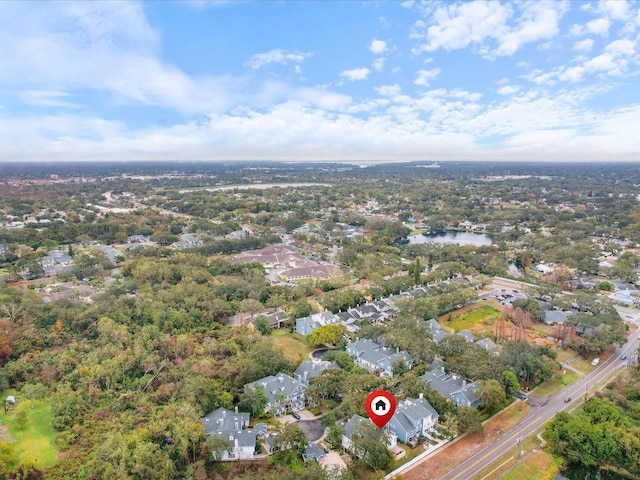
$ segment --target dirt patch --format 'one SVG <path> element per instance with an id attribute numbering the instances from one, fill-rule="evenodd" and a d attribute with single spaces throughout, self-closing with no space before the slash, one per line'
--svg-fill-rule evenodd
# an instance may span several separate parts
<path id="1" fill-rule="evenodd" d="M 0 441 L 8 443 L 12 443 L 16 440 L 10 435 L 8 427 L 0 424 Z"/>
<path id="2" fill-rule="evenodd" d="M 516 402 L 511 408 L 485 422 L 483 432 L 465 436 L 443 448 L 425 461 L 402 473 L 402 480 L 413 480 L 436 479 L 441 478 L 447 473 L 482 449 L 490 445 L 514 425 L 526 416 L 529 409 L 527 405 L 521 402 Z"/>

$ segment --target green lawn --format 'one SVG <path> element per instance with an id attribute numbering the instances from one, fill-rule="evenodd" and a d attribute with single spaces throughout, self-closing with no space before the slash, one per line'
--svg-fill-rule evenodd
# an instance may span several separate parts
<path id="1" fill-rule="evenodd" d="M 32 410 L 30 401 L 21 397 L 13 391 L 5 391 L 0 398 L 4 399 L 8 395 L 15 395 L 17 399 L 17 405 L 6 414 L 0 410 L 2 424 L 9 427 L 9 443 L 12 443 L 20 462 L 31 461 L 42 467 L 50 466 L 56 462 L 58 452 L 54 442 L 55 432 L 50 426 L 52 415 L 51 405 L 48 400 L 34 401 L 34 406 Z M 24 430 L 20 429 L 16 421 L 16 416 L 19 411 L 23 411 L 27 414 L 28 422 Z"/>
<path id="2" fill-rule="evenodd" d="M 457 332 L 464 330 L 482 330 L 491 329 L 495 321 L 501 314 L 500 310 L 490 305 L 485 305 L 483 306 L 468 312 L 458 317 L 454 317 L 451 321 L 446 320 L 442 322 L 443 326 L 451 328 Z"/>
<path id="3" fill-rule="evenodd" d="M 585 359 L 581 356 L 579 356 L 569 363 L 571 366 L 585 374 L 591 373 L 596 367 L 596 366 L 591 365 L 591 359 Z M 604 359 L 601 356 L 601 363 Z M 605 355 L 602 356 L 605 357 Z"/>
<path id="4" fill-rule="evenodd" d="M 551 395 L 560 391 L 566 386 L 574 383 L 582 377 L 577 373 L 567 369 L 566 373 L 555 376 L 532 391 L 532 394 L 539 396 L 544 396 Z"/>
<path id="5" fill-rule="evenodd" d="M 550 479 L 554 478 L 559 471 L 562 464 L 562 460 L 554 457 L 542 450 L 538 450 L 527 457 L 524 461 L 508 471 L 505 475 L 501 477 L 504 480 L 529 480 Z"/>
<path id="6" fill-rule="evenodd" d="M 569 349 L 565 349 L 563 350 L 557 350 L 558 356 L 557 358 L 558 362 L 566 362 L 566 361 L 575 357 L 578 355 L 574 350 Z"/>
<path id="7" fill-rule="evenodd" d="M 307 358 L 309 353 L 313 350 L 310 346 L 306 344 L 304 337 L 297 333 L 290 333 L 289 328 L 285 328 L 272 331 L 271 337 L 276 347 L 281 348 L 286 356 L 292 360 L 296 361 L 300 361 Z"/>

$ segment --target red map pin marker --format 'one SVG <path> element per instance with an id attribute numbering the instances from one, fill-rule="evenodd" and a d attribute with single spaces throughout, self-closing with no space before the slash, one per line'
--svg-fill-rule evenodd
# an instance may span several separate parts
<path id="1" fill-rule="evenodd" d="M 393 395 L 383 390 L 378 390 L 371 393 L 367 398 L 365 405 L 366 410 L 370 419 L 378 428 L 382 429 L 389 421 L 392 417 L 396 409 L 396 401 Z"/>

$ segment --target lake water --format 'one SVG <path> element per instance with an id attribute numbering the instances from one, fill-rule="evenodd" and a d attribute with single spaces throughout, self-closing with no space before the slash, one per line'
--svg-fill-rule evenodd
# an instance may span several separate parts
<path id="1" fill-rule="evenodd" d="M 409 244 L 419 244 L 431 242 L 436 243 L 451 243 L 461 245 L 490 246 L 493 242 L 491 236 L 482 233 L 460 232 L 449 232 L 443 232 L 424 234 L 413 235 L 408 237 Z"/>

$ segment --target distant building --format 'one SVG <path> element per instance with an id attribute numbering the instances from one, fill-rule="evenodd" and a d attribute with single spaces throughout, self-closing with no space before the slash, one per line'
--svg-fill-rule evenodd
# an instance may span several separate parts
<path id="1" fill-rule="evenodd" d="M 563 324 L 567 319 L 567 313 L 563 311 L 557 310 L 548 310 L 544 312 L 544 322 L 549 325 L 559 324 Z"/>
<path id="2" fill-rule="evenodd" d="M 320 361 L 313 362 L 305 359 L 294 372 L 294 379 L 306 386 L 308 386 L 311 379 L 320 375 L 324 370 L 331 369 L 339 369 L 340 367 L 334 362 L 318 362 Z"/>
<path id="3" fill-rule="evenodd" d="M 296 320 L 296 327 L 295 331 L 301 335 L 305 336 L 317 329 L 324 326 L 342 323 L 340 317 L 328 311 L 324 311 L 324 312 L 313 314 L 309 316 L 297 319 Z"/>
<path id="4" fill-rule="evenodd" d="M 430 319 L 427 323 L 428 328 L 433 340 L 437 344 L 446 336 L 449 334 L 449 333 L 441 329 L 440 325 L 436 319 Z"/>
<path id="5" fill-rule="evenodd" d="M 373 425 L 370 419 L 365 418 L 358 415 L 354 414 L 348 421 L 343 430 L 342 445 L 344 449 L 352 452 L 357 456 L 361 456 L 361 452 L 354 451 L 352 437 L 353 433 L 357 426 L 363 422 L 369 422 Z M 390 450 L 397 446 L 397 439 L 396 435 L 389 431 L 389 438 L 386 447 Z"/>
<path id="6" fill-rule="evenodd" d="M 458 406 L 463 405 L 474 408 L 480 406 L 480 399 L 478 395 L 479 385 L 474 382 L 468 382 L 461 376 L 457 374 L 448 374 L 442 369 L 436 369 L 426 373 L 420 377 L 436 391 L 446 398 L 456 403 Z"/>
<path id="7" fill-rule="evenodd" d="M 259 437 L 265 437 L 267 433 L 267 427 L 263 424 L 258 424 L 254 429 L 249 429 L 249 423 L 250 417 L 248 413 L 239 413 L 237 408 L 233 411 L 221 407 L 205 416 L 200 420 L 204 427 L 206 436 L 215 435 L 227 440 L 229 447 L 229 451 L 225 451 L 221 453 L 221 457 L 216 460 L 222 461 L 245 460 L 250 460 L 254 459 L 256 440 Z"/>
<path id="8" fill-rule="evenodd" d="M 255 388 L 263 388 L 267 397 L 267 404 L 264 409 L 265 413 L 270 413 L 275 416 L 285 413 L 289 407 L 293 412 L 301 410 L 305 407 L 305 394 L 306 386 L 297 380 L 283 373 L 279 373 L 275 376 L 269 376 L 253 382 L 244 385 L 245 392 L 249 391 Z"/>
<path id="9" fill-rule="evenodd" d="M 368 370 L 381 376 L 390 377 L 394 376 L 393 370 L 395 365 L 399 362 L 404 362 L 408 370 L 414 367 L 414 359 L 408 352 L 381 345 L 371 340 L 363 339 L 351 344 L 346 347 L 346 351 L 353 357 L 356 364 Z"/>
<path id="10" fill-rule="evenodd" d="M 435 410 L 425 398 L 421 395 L 419 399 L 414 399 L 408 398 L 404 401 L 398 403 L 396 410 L 388 425 L 389 430 L 393 432 L 399 440 L 406 444 L 415 445 L 423 438 L 427 437 L 436 425 L 439 416 Z"/>
<path id="11" fill-rule="evenodd" d="M 496 353 L 497 351 L 497 347 L 495 343 L 489 338 L 487 337 L 477 341 L 476 344 L 486 350 L 490 353 Z"/>

